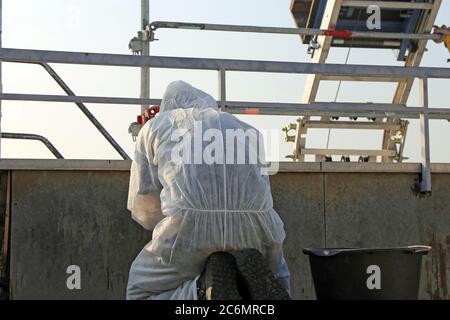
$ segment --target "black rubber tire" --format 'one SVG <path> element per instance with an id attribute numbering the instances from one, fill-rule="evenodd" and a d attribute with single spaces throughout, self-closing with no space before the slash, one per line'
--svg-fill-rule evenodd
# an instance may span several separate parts
<path id="1" fill-rule="evenodd" d="M 240 281 L 243 282 L 246 292 L 245 297 L 251 300 L 291 300 L 287 291 L 275 277 L 268 265 L 266 260 L 258 250 L 254 249 L 246 249 L 236 252 L 234 255 L 236 259 Z"/>
<path id="2" fill-rule="evenodd" d="M 211 255 L 208 260 L 205 271 L 208 285 L 206 285 L 210 288 L 206 288 L 206 300 L 242 300 L 242 297 L 239 293 L 237 285 L 238 285 L 238 272 L 234 256 L 228 253 L 222 252 L 216 252 Z"/>

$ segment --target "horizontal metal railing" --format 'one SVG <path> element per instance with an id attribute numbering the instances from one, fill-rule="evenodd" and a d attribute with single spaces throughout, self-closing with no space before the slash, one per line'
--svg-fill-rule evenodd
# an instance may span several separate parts
<path id="1" fill-rule="evenodd" d="M 406 118 L 418 118 L 423 109 L 419 107 L 407 107 L 403 105 L 365 103 L 316 103 L 308 104 L 226 101 L 226 72 L 252 72 L 298 74 L 317 74 L 334 79 L 341 77 L 363 77 L 369 79 L 389 78 L 450 79 L 450 68 L 406 67 L 329 64 L 318 64 L 294 62 L 285 62 L 250 60 L 213 59 L 126 55 L 34 50 L 12 49 L 2 48 L 0 52 L 0 61 L 9 62 L 34 63 L 55 63 L 118 66 L 176 69 L 207 70 L 219 71 L 219 89 L 220 103 L 227 111 L 235 113 L 244 113 L 296 115 L 303 114 L 328 115 L 340 115 L 344 113 L 350 115 L 399 116 Z M 42 95 L 5 93 L 0 95 L 1 100 L 43 101 L 85 103 L 132 104 L 160 104 L 160 99 L 150 99 L 111 97 L 101 97 Z M 446 108 L 429 108 L 429 116 L 433 119 L 449 119 L 450 109 Z"/>
<path id="2" fill-rule="evenodd" d="M 238 32 L 256 33 L 277 34 L 291 35 L 326 36 L 333 36 L 337 38 L 354 38 L 377 39 L 394 39 L 399 40 L 403 39 L 418 40 L 438 40 L 442 38 L 442 35 L 426 33 L 405 33 L 387 32 L 365 31 L 335 30 L 307 28 L 293 28 L 271 27 L 252 26 L 242 25 L 230 25 L 218 24 L 198 23 L 176 22 L 168 21 L 156 21 L 149 24 L 150 30 L 155 31 L 159 29 L 177 29 L 194 30 L 215 31 Z M 428 6 L 432 8 L 433 4 L 426 4 Z M 407 4 L 411 6 L 411 3 Z"/>
<path id="3" fill-rule="evenodd" d="M 408 107 L 398 104 L 366 103 L 336 103 L 320 102 L 308 104 L 294 103 L 279 103 L 257 102 L 231 101 L 216 101 L 225 105 L 221 110 L 234 114 L 265 115 L 279 115 L 296 116 L 301 115 L 338 117 L 342 116 L 351 117 L 388 117 L 395 116 L 407 119 L 418 119 L 424 108 L 418 107 Z M 125 105 L 159 105 L 162 100 L 158 99 L 125 98 L 117 97 L 70 96 L 58 95 L 26 94 L 15 94 L 5 93 L 0 95 L 0 100 L 19 101 L 32 101 L 51 102 L 74 103 L 110 104 Z M 450 109 L 440 108 L 429 108 L 429 119 L 445 119 L 450 121 Z M 339 125 L 340 121 L 334 124 Z"/>
<path id="4" fill-rule="evenodd" d="M 42 62 L 53 63 L 134 67 L 164 68 L 170 69 L 213 70 L 218 71 L 222 70 L 229 71 L 296 74 L 318 74 L 332 76 L 380 77 L 450 79 L 450 68 L 422 67 L 410 67 L 363 65 L 321 64 L 294 62 L 287 62 L 252 60 L 218 59 L 151 56 L 73 52 L 18 49 L 3 48 L 0 52 L 0 60 L 6 62 L 38 63 Z"/>

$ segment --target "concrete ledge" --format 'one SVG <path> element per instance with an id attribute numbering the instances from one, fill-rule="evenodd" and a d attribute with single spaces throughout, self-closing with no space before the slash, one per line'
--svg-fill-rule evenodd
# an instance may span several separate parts
<path id="1" fill-rule="evenodd" d="M 82 159 L 78 160 L 46 159 L 0 159 L 0 170 L 35 170 L 64 171 L 130 171 L 131 160 L 88 160 Z"/>
<path id="2" fill-rule="evenodd" d="M 85 159 L 76 160 L 39 159 L 2 159 L 0 162 L 0 170 L 39 170 L 62 171 L 130 171 L 131 161 L 127 160 L 83 160 Z M 362 163 L 320 162 L 280 162 L 279 172 L 320 172 L 349 173 L 353 172 L 360 173 L 421 173 L 421 164 L 417 163 Z M 450 173 L 450 163 L 436 163 L 432 165 L 432 173 Z"/>

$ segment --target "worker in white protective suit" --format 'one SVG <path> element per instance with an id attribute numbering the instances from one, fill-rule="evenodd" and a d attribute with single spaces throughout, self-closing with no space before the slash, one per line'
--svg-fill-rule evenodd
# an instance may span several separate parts
<path id="1" fill-rule="evenodd" d="M 134 160 L 131 169 L 128 206 L 133 218 L 145 228 L 153 231 L 152 239 L 138 255 L 131 266 L 127 291 L 127 299 L 176 299 L 180 300 L 211 299 L 238 299 L 242 298 L 259 299 L 289 299 L 289 273 L 282 250 L 285 233 L 282 221 L 274 209 L 268 176 L 262 174 L 261 163 L 249 163 L 257 146 L 263 147 L 259 136 L 256 144 L 249 139 L 240 140 L 228 137 L 227 133 L 258 132 L 254 128 L 230 114 L 220 111 L 216 102 L 211 96 L 182 81 L 169 84 L 162 101 L 159 115 L 144 125 L 137 138 Z M 271 288 L 255 289 L 264 278 L 272 277 L 268 283 Z M 245 283 L 245 290 L 233 287 L 236 281 Z M 238 163 L 239 153 L 243 150 L 247 150 L 244 157 Z M 228 148 L 229 144 L 234 148 L 235 154 Z"/>

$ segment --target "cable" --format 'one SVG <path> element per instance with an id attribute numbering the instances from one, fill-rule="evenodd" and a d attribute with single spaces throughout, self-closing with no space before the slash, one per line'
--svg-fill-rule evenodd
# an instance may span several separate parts
<path id="1" fill-rule="evenodd" d="M 345 61 L 345 66 L 348 62 L 350 53 L 353 46 L 353 41 L 351 41 L 350 44 Z M 334 101 L 336 104 L 339 93 L 342 81 L 343 80 L 339 80 L 339 82 L 335 97 Z M 329 147 L 330 136 L 331 132 L 331 128 L 329 128 L 327 140 L 326 149 L 330 148 Z M 358 15 L 357 20 L 360 20 L 362 12 L 361 10 Z"/>
<path id="2" fill-rule="evenodd" d="M 334 102 L 335 104 L 337 101 L 337 100 L 340 90 L 342 82 L 342 80 L 339 80 L 338 87 L 335 95 Z M 328 133 L 326 148 L 327 149 L 329 148 L 329 144 L 330 138 L 331 128 L 329 128 Z M 345 61 L 345 63 L 346 65 L 349 59 L 350 52 L 352 48 L 350 47 L 349 46 L 347 53 Z"/>

